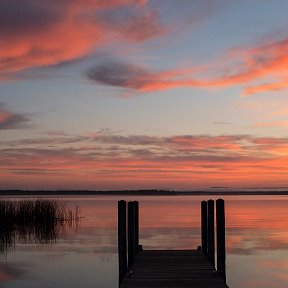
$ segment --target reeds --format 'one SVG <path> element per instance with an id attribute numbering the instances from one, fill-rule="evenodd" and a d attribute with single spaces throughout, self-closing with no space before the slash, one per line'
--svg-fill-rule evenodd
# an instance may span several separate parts
<path id="1" fill-rule="evenodd" d="M 78 206 L 70 206 L 65 202 L 56 200 L 40 199 L 29 199 L 25 200 L 16 201 L 6 200 L 0 200 L 0 251 L 6 251 L 14 247 L 17 240 L 18 240 L 22 243 L 32 242 L 37 243 L 46 243 L 55 242 L 57 238 L 64 235 L 67 231 L 67 227 L 77 227 L 80 219 L 80 210 Z"/>

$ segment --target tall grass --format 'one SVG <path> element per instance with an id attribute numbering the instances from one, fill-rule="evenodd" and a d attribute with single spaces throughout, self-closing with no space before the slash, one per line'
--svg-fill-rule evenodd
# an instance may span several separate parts
<path id="1" fill-rule="evenodd" d="M 38 199 L 34 200 L 28 199 L 26 200 L 15 201 L 7 200 L 0 200 L 0 251 L 6 251 L 14 247 L 17 240 L 23 243 L 29 242 L 42 243 L 49 243 L 55 241 L 59 237 L 67 232 L 67 227 L 77 227 L 80 219 L 80 210 L 78 206 L 70 206 L 65 202 L 56 200 Z"/>

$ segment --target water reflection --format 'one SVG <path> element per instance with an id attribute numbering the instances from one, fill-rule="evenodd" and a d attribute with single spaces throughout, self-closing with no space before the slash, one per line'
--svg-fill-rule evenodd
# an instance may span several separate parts
<path id="1" fill-rule="evenodd" d="M 62 240 L 58 239 L 56 245 L 45 245 L 40 247 L 36 245 L 17 245 L 16 251 L 7 255 L 0 265 L 0 288 L 42 288 L 62 287 L 77 288 L 81 287 L 90 288 L 94 287 L 109 288 L 118 287 L 117 227 L 117 201 L 123 198 L 115 197 L 81 197 L 65 198 L 65 200 L 81 206 L 81 214 L 84 218 L 79 233 L 73 233 L 71 229 Z M 238 197 L 232 196 L 225 198 L 226 226 L 226 273 L 228 286 L 235 288 L 249 287 L 262 288 L 288 288 L 288 197 Z M 124 197 L 126 201 L 138 200 L 140 204 L 140 239 L 144 249 L 196 249 L 201 241 L 200 214 L 200 203 L 204 197 L 187 196 L 183 197 L 150 197 Z"/>
<path id="2" fill-rule="evenodd" d="M 16 243 L 26 244 L 30 243 L 31 244 L 46 244 L 56 242 L 58 238 L 62 238 L 69 233 L 70 228 L 73 228 L 73 230 L 77 230 L 79 225 L 75 223 L 61 222 L 43 222 L 36 225 L 19 226 L 17 225 L 4 224 L 0 222 L 0 253 L 5 253 L 11 250 L 14 250 Z"/>

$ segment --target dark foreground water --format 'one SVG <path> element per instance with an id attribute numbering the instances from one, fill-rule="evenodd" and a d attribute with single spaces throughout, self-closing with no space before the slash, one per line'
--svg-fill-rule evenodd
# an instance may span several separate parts
<path id="1" fill-rule="evenodd" d="M 67 287 L 72 288 L 86 287 L 111 288 L 118 287 L 117 224 L 117 202 L 121 198 L 112 196 L 106 197 L 61 197 L 61 199 L 80 206 L 83 218 L 80 227 L 68 227 L 49 243 L 33 243 L 33 239 L 18 242 L 8 250 L 0 253 L 0 288 Z M 244 197 L 231 196 L 225 198 L 226 212 L 226 222 L 227 284 L 232 288 L 248 287 L 259 288 L 288 288 L 288 196 L 268 197 L 260 197 L 256 196 Z M 138 200 L 140 207 L 140 243 L 146 249 L 195 249 L 200 243 L 200 201 L 209 199 L 205 197 L 186 196 L 176 197 L 170 197 L 120 197 L 125 200 Z"/>

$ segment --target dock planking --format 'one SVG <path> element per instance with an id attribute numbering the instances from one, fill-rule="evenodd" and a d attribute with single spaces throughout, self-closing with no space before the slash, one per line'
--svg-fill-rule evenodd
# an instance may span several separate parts
<path id="1" fill-rule="evenodd" d="M 152 288 L 165 287 L 169 288 L 192 287 L 206 288 L 210 287 L 217 288 L 228 288 L 223 278 L 216 272 L 214 267 L 202 251 L 198 250 L 147 250 L 143 251 L 139 251 L 133 263 L 132 267 L 129 268 L 119 287 L 122 288 L 145 288 L 147 287 Z"/>

